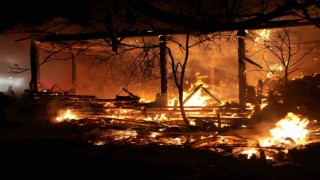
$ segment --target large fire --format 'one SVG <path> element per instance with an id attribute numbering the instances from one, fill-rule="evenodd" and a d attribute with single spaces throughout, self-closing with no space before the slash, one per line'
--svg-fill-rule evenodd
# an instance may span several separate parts
<path id="1" fill-rule="evenodd" d="M 307 142 L 308 144 L 307 137 L 310 131 L 311 130 L 306 129 L 306 128 L 309 122 L 307 119 L 300 119 L 300 117 L 299 116 L 292 113 L 288 113 L 286 117 L 275 124 L 276 127 L 270 130 L 271 136 L 271 137 L 265 139 L 261 139 L 259 140 L 260 146 L 264 147 L 271 146 L 278 146 L 293 147 L 297 145 L 305 145 Z"/>
<path id="2" fill-rule="evenodd" d="M 258 157 L 261 155 L 258 149 L 266 147 L 271 147 L 282 148 L 285 150 L 282 152 L 287 153 L 287 149 L 291 149 L 301 145 L 304 145 L 308 143 L 308 136 L 311 130 L 305 129 L 310 122 L 306 119 L 301 119 L 300 116 L 290 112 L 287 116 L 276 123 L 274 128 L 270 130 L 270 137 L 258 139 L 260 147 L 256 148 L 239 148 L 239 150 L 235 150 L 234 153 L 242 154 L 246 154 L 248 160 L 254 155 Z M 269 156 L 266 155 L 265 159 L 273 160 L 273 155 Z"/>

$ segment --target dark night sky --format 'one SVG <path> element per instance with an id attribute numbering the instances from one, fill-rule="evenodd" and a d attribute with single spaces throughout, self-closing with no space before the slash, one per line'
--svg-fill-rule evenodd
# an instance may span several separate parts
<path id="1" fill-rule="evenodd" d="M 44 1 L 34 0 L 22 1 L 18 1 L 12 0 L 7 2 L 1 6 L 0 11 L 0 31 L 9 30 L 18 24 L 25 23 L 29 23 L 33 25 L 39 25 L 49 19 L 56 17 L 64 17 L 68 18 L 73 21 L 80 23 L 85 20 L 87 16 L 86 12 L 88 12 L 86 8 L 89 7 L 89 1 L 74 1 L 64 0 Z"/>

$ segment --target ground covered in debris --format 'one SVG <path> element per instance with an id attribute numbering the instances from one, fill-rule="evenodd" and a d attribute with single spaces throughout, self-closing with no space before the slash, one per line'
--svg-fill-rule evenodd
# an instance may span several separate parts
<path id="1" fill-rule="evenodd" d="M 179 146 L 171 145 L 161 146 L 152 144 L 146 145 L 124 144 L 109 144 L 106 146 L 95 146 L 83 140 L 82 134 L 91 130 L 92 127 L 85 126 L 83 127 L 68 125 L 30 124 L 26 125 L 20 124 L 3 124 L 0 128 L 0 147 L 1 171 L 2 175 L 9 175 L 13 178 L 17 176 L 36 178 L 59 177 L 67 177 L 86 179 L 92 179 L 96 177 L 109 178 L 135 178 L 158 179 L 168 178 L 179 179 L 281 179 L 319 179 L 320 175 L 320 144 L 310 144 L 303 149 L 294 149 L 289 152 L 292 159 L 290 162 L 276 163 L 266 163 L 258 159 L 253 159 L 249 160 L 232 156 L 226 156 L 206 150 L 198 149 L 193 149 L 187 146 Z"/>

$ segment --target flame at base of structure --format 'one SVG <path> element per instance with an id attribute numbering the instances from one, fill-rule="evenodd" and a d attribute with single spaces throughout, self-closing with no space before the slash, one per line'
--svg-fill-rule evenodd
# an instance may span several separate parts
<path id="1" fill-rule="evenodd" d="M 259 140 L 260 146 L 264 147 L 271 146 L 276 146 L 280 147 L 283 146 L 286 148 L 292 148 L 298 145 L 304 145 L 308 143 L 307 139 L 308 133 L 309 135 L 310 130 L 306 129 L 306 127 L 309 123 L 310 122 L 306 119 L 300 119 L 300 117 L 299 116 L 292 113 L 288 113 L 287 116 L 275 124 L 276 127 L 270 130 L 271 137 L 266 138 L 262 139 Z"/>

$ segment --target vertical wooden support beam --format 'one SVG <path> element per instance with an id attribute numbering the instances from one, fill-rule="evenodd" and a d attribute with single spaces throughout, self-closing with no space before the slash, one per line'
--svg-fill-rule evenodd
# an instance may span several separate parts
<path id="1" fill-rule="evenodd" d="M 165 35 L 161 35 L 159 39 L 160 53 L 160 64 L 161 82 L 161 105 L 167 105 L 168 100 L 167 85 L 167 59 L 166 54 L 167 56 L 166 43 L 166 37 Z"/>
<path id="2" fill-rule="evenodd" d="M 244 29 L 240 30 L 239 30 L 237 34 L 238 40 L 238 69 L 239 87 L 239 107 L 240 109 L 244 109 L 246 105 L 246 65 L 244 61 L 245 57 L 245 41 L 244 39 L 246 34 Z"/>
<path id="3" fill-rule="evenodd" d="M 262 104 L 263 92 L 263 82 L 260 78 L 258 81 L 257 92 L 257 102 L 258 104 Z"/>
<path id="4" fill-rule="evenodd" d="M 39 61 L 39 52 L 37 46 L 36 47 L 37 42 L 33 39 L 31 40 L 30 51 L 30 59 L 31 73 L 30 90 L 36 92 L 40 91 L 39 90 L 38 88 L 40 76 Z"/>
<path id="5" fill-rule="evenodd" d="M 75 56 L 73 52 L 72 54 L 72 80 L 73 90 L 73 94 L 76 94 L 77 88 L 77 82 L 76 69 Z"/>
<path id="6" fill-rule="evenodd" d="M 209 86 L 211 91 L 214 91 L 215 89 L 215 83 L 214 85 L 215 79 L 215 75 L 214 77 L 215 73 L 214 69 L 215 67 L 215 60 L 214 56 L 211 56 L 210 67 L 210 84 Z"/>

